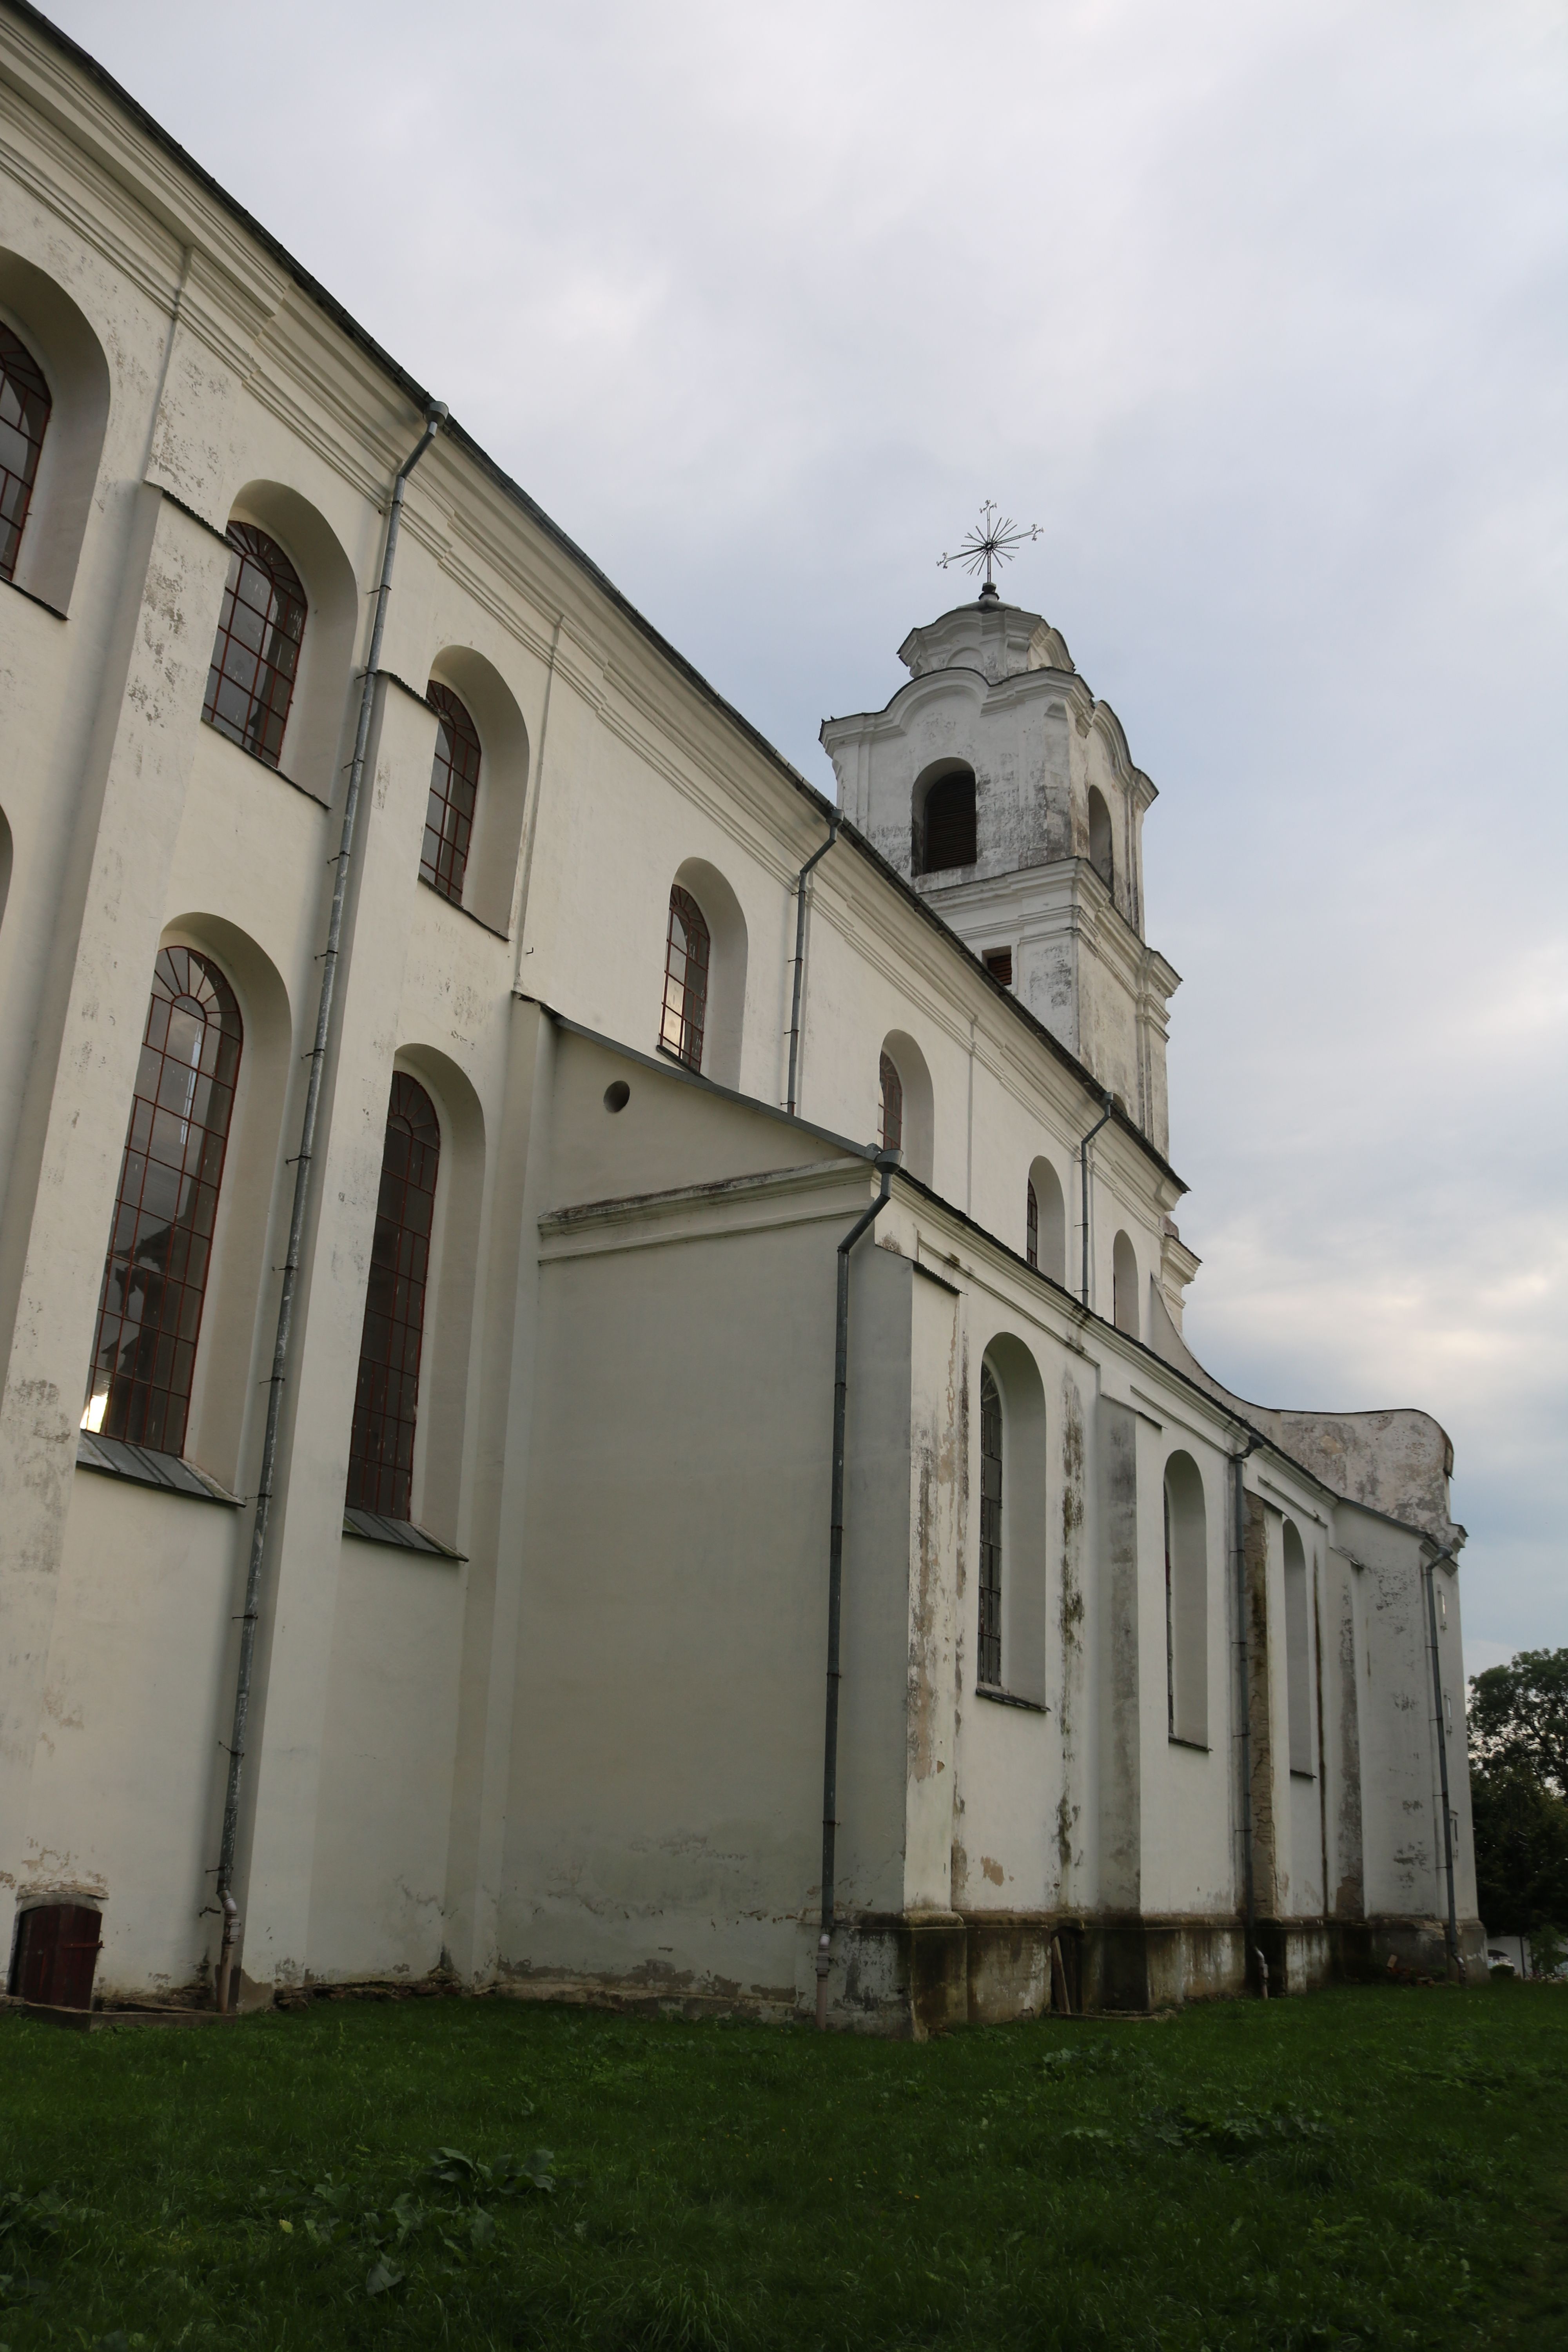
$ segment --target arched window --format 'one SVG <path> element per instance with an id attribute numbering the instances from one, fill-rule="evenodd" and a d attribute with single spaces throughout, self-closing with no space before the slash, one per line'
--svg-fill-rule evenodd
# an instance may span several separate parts
<path id="1" fill-rule="evenodd" d="M 974 864 L 977 855 L 975 777 L 971 770 L 963 769 L 939 778 L 928 791 L 923 812 L 923 854 L 920 862 L 922 872 L 930 874 Z"/>
<path id="2" fill-rule="evenodd" d="M 1163 1483 L 1168 1731 L 1172 1739 L 1199 1747 L 1207 1745 L 1207 1560 L 1206 1512 L 1201 1475 L 1192 1455 L 1179 1452 L 1168 1460 Z"/>
<path id="3" fill-rule="evenodd" d="M 1003 1481 L 1003 1417 L 1000 1392 L 990 1365 L 983 1365 L 981 1381 L 981 1512 L 979 1623 L 977 1680 L 983 1685 L 1000 1688 L 1002 1675 Z"/>
<path id="4" fill-rule="evenodd" d="M 879 1056 L 879 1142 L 882 1149 L 889 1150 L 901 1150 L 903 1131 L 903 1087 L 897 1066 L 884 1051 Z"/>
<path id="5" fill-rule="evenodd" d="M 1113 1321 L 1117 1328 L 1134 1337 L 1140 1337 L 1139 1275 L 1136 1255 L 1129 1236 L 1123 1232 L 1118 1232 L 1114 1239 L 1112 1256 L 1113 1292 Z"/>
<path id="6" fill-rule="evenodd" d="M 50 391 L 33 356 L 15 334 L 0 323 L 0 578 L 13 579 L 52 404 Z"/>
<path id="7" fill-rule="evenodd" d="M 196 1349 L 242 1038 L 241 1016 L 228 982 L 214 962 L 191 950 L 171 946 L 157 957 L 100 1294 L 88 1397 L 81 1425 L 90 1431 L 176 1455 L 184 1451 Z"/>
<path id="8" fill-rule="evenodd" d="M 1288 1519 L 1283 1526 L 1283 1558 L 1289 1768 L 1292 1773 L 1313 1777 L 1315 1770 L 1311 1691 L 1312 1673 L 1309 1580 L 1304 1549 L 1299 1529 Z"/>
<path id="9" fill-rule="evenodd" d="M 346 1504 L 401 1522 L 409 1521 L 419 1375 L 440 1142 L 440 1129 L 431 1099 L 416 1080 L 400 1071 L 393 1076 L 355 1395 Z"/>
<path id="10" fill-rule="evenodd" d="M 694 1070 L 700 1071 L 711 945 L 709 927 L 697 902 L 689 892 L 678 885 L 671 888 L 667 941 L 667 959 L 660 1042 L 661 1048 Z"/>
<path id="11" fill-rule="evenodd" d="M 447 688 L 432 681 L 426 697 L 439 721 L 430 783 L 420 867 L 421 877 L 453 902 L 460 905 L 477 802 L 481 763 L 481 748 L 477 730 L 466 707 Z"/>
<path id="12" fill-rule="evenodd" d="M 294 568 L 278 543 L 254 526 L 231 521 L 226 535 L 233 551 L 210 669 L 203 716 L 212 726 L 275 768 L 279 764 L 295 684 L 307 614 L 306 593 Z"/>
<path id="13" fill-rule="evenodd" d="M 1111 822 L 1107 803 L 1098 788 L 1090 786 L 1088 797 L 1089 849 L 1089 862 L 1109 890 L 1114 888 L 1114 862 Z"/>
<path id="14" fill-rule="evenodd" d="M 1061 1285 L 1066 1283 L 1067 1219 L 1062 1185 L 1051 1162 L 1042 1157 L 1033 1163 L 1029 1174 L 1026 1207 L 1026 1255 L 1029 1265 Z"/>

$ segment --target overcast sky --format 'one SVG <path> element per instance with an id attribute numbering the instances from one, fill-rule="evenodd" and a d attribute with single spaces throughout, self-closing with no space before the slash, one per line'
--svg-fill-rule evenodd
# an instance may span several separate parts
<path id="1" fill-rule="evenodd" d="M 1179 1222 L 1203 1259 L 1186 1335 L 1221 1380 L 1272 1404 L 1428 1407 L 1454 1437 L 1470 1668 L 1567 1637 L 1568 938 L 1564 924 L 1568 15 L 1560 0 L 996 0 L 965 10 L 924 0 L 574 1 L 269 0 L 264 14 L 192 0 L 54 0 L 53 14 L 495 454 L 668 636 L 826 792 L 819 720 L 888 699 L 904 632 L 957 600 L 935 564 L 989 495 L 1045 535 L 1005 576 L 1005 593 L 1051 618 L 1161 791 L 1145 829 L 1149 933 L 1185 977 L 1172 1011 L 1172 1159 L 1192 1188 Z"/>

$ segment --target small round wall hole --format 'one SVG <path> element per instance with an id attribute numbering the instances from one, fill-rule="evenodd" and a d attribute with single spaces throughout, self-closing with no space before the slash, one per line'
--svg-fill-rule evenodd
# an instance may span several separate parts
<path id="1" fill-rule="evenodd" d="M 630 1087 L 625 1080 L 618 1080 L 612 1083 L 605 1091 L 604 1101 L 605 1109 L 612 1114 L 620 1112 L 626 1105 L 630 1097 Z"/>

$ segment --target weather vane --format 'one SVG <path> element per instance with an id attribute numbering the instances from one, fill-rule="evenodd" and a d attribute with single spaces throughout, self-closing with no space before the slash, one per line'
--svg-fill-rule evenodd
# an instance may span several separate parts
<path id="1" fill-rule="evenodd" d="M 981 523 L 971 527 L 956 551 L 942 555 L 938 563 L 942 570 L 957 565 L 977 575 L 984 568 L 985 583 L 982 593 L 994 594 L 994 566 L 1012 560 L 1016 548 L 1041 537 L 1042 526 L 1020 528 L 1009 518 L 1001 517 L 996 502 L 986 499 L 981 509 Z"/>

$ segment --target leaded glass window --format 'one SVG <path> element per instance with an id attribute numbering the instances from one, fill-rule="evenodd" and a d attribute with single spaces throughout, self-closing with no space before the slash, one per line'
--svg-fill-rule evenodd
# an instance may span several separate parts
<path id="1" fill-rule="evenodd" d="M 210 959 L 184 947 L 171 947 L 157 956 L 100 1293 L 88 1397 L 80 1425 L 89 1431 L 178 1456 L 184 1451 L 194 1371 L 242 1040 L 239 1010 L 226 977 Z"/>
<path id="2" fill-rule="evenodd" d="M 430 1097 L 414 1078 L 400 1071 L 393 1076 L 354 1404 L 346 1501 L 349 1506 L 402 1522 L 409 1522 L 420 1367 L 440 1145 L 439 1123 Z"/>

